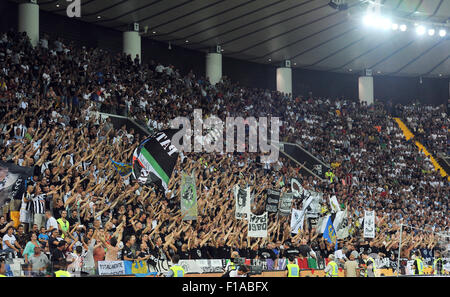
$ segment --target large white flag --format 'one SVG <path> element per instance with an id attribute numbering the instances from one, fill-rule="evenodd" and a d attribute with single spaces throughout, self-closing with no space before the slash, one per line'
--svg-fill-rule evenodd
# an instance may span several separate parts
<path id="1" fill-rule="evenodd" d="M 364 223 L 364 238 L 374 238 L 375 236 L 375 211 L 369 211 L 365 210 Z"/>
<path id="2" fill-rule="evenodd" d="M 292 209 L 291 219 L 291 223 L 290 225 L 291 229 L 291 233 L 297 234 L 299 230 L 301 230 L 303 229 L 303 225 L 305 212 L 300 210 L 294 209 Z"/>

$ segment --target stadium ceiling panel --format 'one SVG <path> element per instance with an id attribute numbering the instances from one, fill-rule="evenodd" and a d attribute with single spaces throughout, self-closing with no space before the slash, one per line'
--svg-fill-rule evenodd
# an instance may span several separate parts
<path id="1" fill-rule="evenodd" d="M 82 20 L 98 25 L 125 31 L 131 23 L 138 22 L 142 28 L 148 26 L 146 37 L 192 49 L 204 51 L 219 44 L 223 49 L 223 55 L 244 60 L 278 66 L 286 59 L 290 59 L 292 67 L 348 73 L 361 71 L 365 68 L 373 68 L 374 75 L 423 76 L 450 76 L 449 58 L 450 48 L 450 0 L 380 0 L 378 5 L 376 0 L 347 0 L 348 9 L 339 10 L 329 6 L 330 0 L 129 0 L 81 0 Z M 399 30 L 385 30 L 364 26 L 363 19 L 368 7 L 375 3 L 380 8 L 381 13 L 393 23 L 407 22 L 407 29 L 404 33 Z M 41 9 L 62 15 L 66 15 L 66 8 L 69 3 L 65 0 L 38 0 Z M 418 25 L 423 25 L 426 32 L 419 36 L 416 31 Z M 449 32 L 443 37 L 438 35 L 441 28 Z M 427 33 L 431 27 L 437 32 L 432 36 Z"/>

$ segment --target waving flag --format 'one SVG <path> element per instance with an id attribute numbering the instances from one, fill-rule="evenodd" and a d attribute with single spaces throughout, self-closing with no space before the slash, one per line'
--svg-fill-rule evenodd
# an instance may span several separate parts
<path id="1" fill-rule="evenodd" d="M 160 181 L 165 190 L 167 191 L 170 179 L 173 169 L 175 166 L 179 155 L 179 151 L 171 142 L 172 136 L 180 130 L 168 129 L 156 133 L 142 142 L 136 149 L 133 154 L 132 169 L 133 176 L 142 184 L 146 185 L 147 184 L 156 183 Z"/>
<path id="2" fill-rule="evenodd" d="M 324 231 L 323 236 L 329 243 L 335 243 L 335 250 L 337 250 L 337 239 L 335 230 L 330 216 L 328 219 L 328 221 Z"/>
<path id="3" fill-rule="evenodd" d="M 113 160 L 110 157 L 110 160 L 117 171 L 121 177 L 124 177 L 128 175 L 132 172 L 132 164 L 128 163 L 123 163 L 117 162 Z"/>

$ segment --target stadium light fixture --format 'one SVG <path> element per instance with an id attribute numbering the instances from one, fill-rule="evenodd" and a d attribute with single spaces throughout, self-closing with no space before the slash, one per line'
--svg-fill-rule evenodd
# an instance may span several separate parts
<path id="1" fill-rule="evenodd" d="M 426 31 L 426 29 L 423 25 L 419 25 L 416 29 L 416 33 L 419 35 L 424 35 Z"/>
<path id="2" fill-rule="evenodd" d="M 383 17 L 381 18 L 380 19 L 380 25 L 382 29 L 387 30 L 391 28 L 392 26 L 392 21 L 390 19 Z"/>
<path id="3" fill-rule="evenodd" d="M 435 30 L 433 29 L 429 29 L 428 31 L 428 35 L 433 36 L 435 34 Z"/>
<path id="4" fill-rule="evenodd" d="M 439 36 L 441 37 L 445 37 L 447 33 L 446 30 L 442 29 L 440 30 L 439 31 Z"/>
<path id="5" fill-rule="evenodd" d="M 400 31 L 405 32 L 407 30 L 407 26 L 404 24 L 403 24 L 399 26 L 400 30 Z"/>
<path id="6" fill-rule="evenodd" d="M 364 25 L 369 26 L 374 26 L 376 23 L 376 19 L 373 14 L 368 14 L 364 16 L 363 21 Z"/>
<path id="7" fill-rule="evenodd" d="M 399 25 L 395 23 L 393 23 L 392 26 L 392 30 L 394 30 L 394 31 L 399 29 Z"/>

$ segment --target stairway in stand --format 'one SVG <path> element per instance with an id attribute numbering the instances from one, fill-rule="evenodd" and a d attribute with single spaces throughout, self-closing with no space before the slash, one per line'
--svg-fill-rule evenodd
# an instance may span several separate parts
<path id="1" fill-rule="evenodd" d="M 423 151 L 426 156 L 429 157 L 436 171 L 440 172 L 441 176 L 443 177 L 447 177 L 448 181 L 450 181 L 450 177 L 448 173 L 448 168 L 447 171 L 444 168 L 448 167 L 448 163 L 441 167 L 440 161 L 439 163 L 428 151 L 419 141 L 414 140 L 414 135 L 403 122 L 400 118 L 394 118 L 399 127 L 402 131 L 407 141 L 411 139 L 415 144 L 418 147 L 419 151 Z"/>

